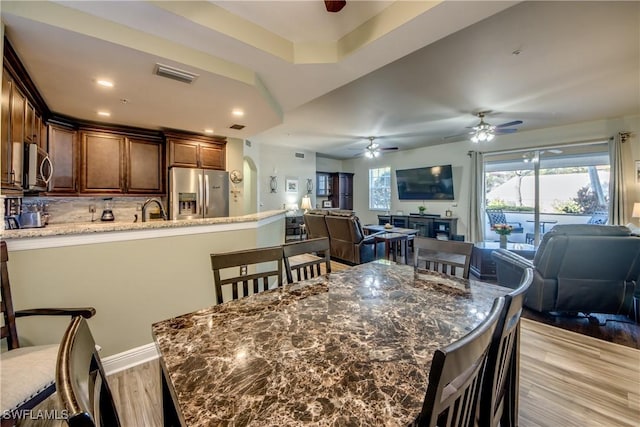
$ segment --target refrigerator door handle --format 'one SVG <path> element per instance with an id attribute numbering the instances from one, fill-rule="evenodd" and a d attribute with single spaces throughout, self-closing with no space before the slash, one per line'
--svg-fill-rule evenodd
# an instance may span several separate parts
<path id="1" fill-rule="evenodd" d="M 203 207 L 202 209 L 203 203 L 203 186 L 202 173 L 198 173 L 198 213 L 201 217 L 203 213 Z"/>
<path id="2" fill-rule="evenodd" d="M 208 213 L 209 201 L 210 203 L 209 196 L 209 175 L 205 173 L 205 184 L 204 191 L 205 195 L 204 212 L 206 216 Z"/>

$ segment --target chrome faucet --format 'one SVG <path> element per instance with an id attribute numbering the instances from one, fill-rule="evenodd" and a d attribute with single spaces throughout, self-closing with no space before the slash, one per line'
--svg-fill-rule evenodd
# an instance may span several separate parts
<path id="1" fill-rule="evenodd" d="M 146 210 L 149 205 L 154 203 L 157 204 L 160 209 L 160 210 L 163 220 L 167 221 L 167 216 L 166 212 L 162 203 L 159 199 L 155 198 L 148 198 L 143 204 L 141 210 L 142 210 L 141 217 L 142 222 L 146 222 Z"/>

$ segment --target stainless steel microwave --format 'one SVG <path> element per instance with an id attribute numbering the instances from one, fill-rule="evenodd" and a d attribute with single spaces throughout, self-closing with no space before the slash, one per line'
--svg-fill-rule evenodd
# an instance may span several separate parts
<path id="1" fill-rule="evenodd" d="M 53 164 L 46 151 L 42 150 L 36 143 L 24 143 L 24 165 L 23 174 L 24 172 L 23 186 L 25 190 L 44 191 L 48 190 L 48 184 L 53 175 Z"/>

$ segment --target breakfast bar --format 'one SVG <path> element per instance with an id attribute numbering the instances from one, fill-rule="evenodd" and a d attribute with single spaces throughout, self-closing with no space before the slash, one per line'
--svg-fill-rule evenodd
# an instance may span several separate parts
<path id="1" fill-rule="evenodd" d="M 509 289 L 480 282 L 453 278 L 435 273 L 416 276 L 411 266 L 378 261 L 265 292 L 152 324 L 152 332 L 160 357 L 166 391 L 164 406 L 172 410 L 183 426 L 227 425 L 296 426 L 306 423 L 318 425 L 406 426 L 419 414 L 425 394 L 432 355 L 435 350 L 459 339 L 479 324 L 489 311 L 494 299 L 507 293 Z"/>

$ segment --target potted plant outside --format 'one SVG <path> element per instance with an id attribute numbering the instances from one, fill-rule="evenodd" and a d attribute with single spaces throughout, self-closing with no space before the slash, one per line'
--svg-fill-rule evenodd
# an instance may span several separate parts
<path id="1" fill-rule="evenodd" d="M 420 215 L 424 215 L 425 211 L 426 211 L 426 207 L 422 205 L 421 205 L 419 206 L 418 207 L 419 213 Z"/>

